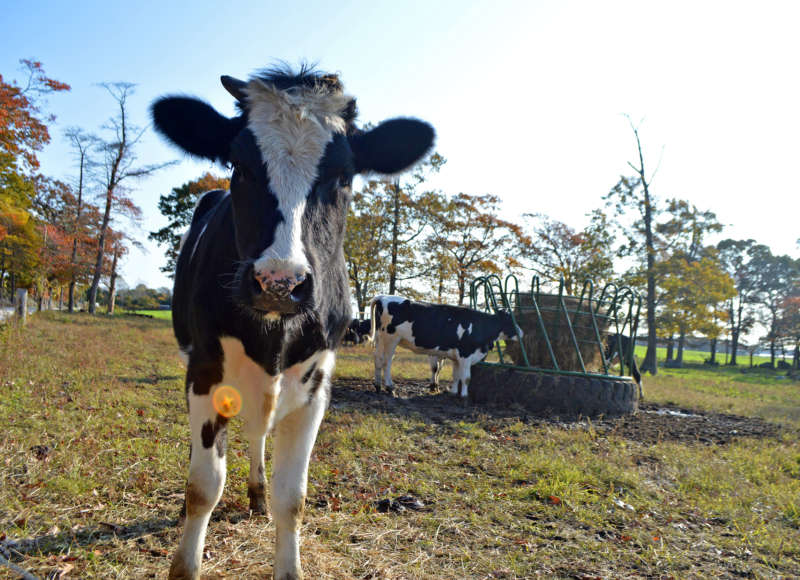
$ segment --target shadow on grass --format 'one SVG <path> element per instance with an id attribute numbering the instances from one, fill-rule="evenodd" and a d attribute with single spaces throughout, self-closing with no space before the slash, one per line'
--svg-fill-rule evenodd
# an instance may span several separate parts
<path id="1" fill-rule="evenodd" d="M 114 540 L 134 540 L 147 536 L 158 535 L 168 529 L 177 528 L 183 525 L 183 517 L 163 518 L 151 518 L 124 525 L 107 522 L 99 522 L 95 524 L 53 534 L 46 534 L 34 538 L 4 539 L 0 541 L 0 553 L 13 562 L 23 562 L 28 556 L 44 556 L 64 554 L 74 547 L 89 548 L 102 545 Z M 224 521 L 235 524 L 253 517 L 265 517 L 252 515 L 242 504 L 221 502 L 213 512 L 211 521 Z"/>
<path id="2" fill-rule="evenodd" d="M 14 540 L 6 539 L 0 542 L 0 547 L 9 557 L 11 561 L 22 561 L 26 556 L 33 555 L 39 556 L 65 553 L 73 546 L 88 547 L 102 544 L 115 539 L 129 540 L 159 533 L 168 528 L 176 527 L 180 521 L 176 518 L 154 518 L 123 525 L 101 522 L 96 524 L 54 534 L 47 534 L 33 538 L 27 538 Z"/>
<path id="3" fill-rule="evenodd" d="M 119 382 L 127 384 L 132 383 L 147 384 L 154 385 L 162 382 L 166 382 L 183 379 L 184 375 L 167 375 L 151 374 L 138 377 L 115 377 Z"/>
<path id="4" fill-rule="evenodd" d="M 540 425 L 568 429 L 592 429 L 610 436 L 616 436 L 646 444 L 673 441 L 690 444 L 723 445 L 743 437 L 758 438 L 779 437 L 786 429 L 757 417 L 750 417 L 684 408 L 648 402 L 641 404 L 638 414 L 615 417 L 591 417 L 532 413 L 518 405 L 495 406 L 491 405 L 476 406 L 447 393 L 431 394 L 425 381 L 395 380 L 396 397 L 376 393 L 370 380 L 351 377 L 337 377 L 333 382 L 331 407 L 336 411 L 356 410 L 389 414 L 402 418 L 411 417 L 442 426 L 456 428 L 460 422 L 471 422 L 483 427 L 495 423 L 521 422 L 531 425 Z"/>

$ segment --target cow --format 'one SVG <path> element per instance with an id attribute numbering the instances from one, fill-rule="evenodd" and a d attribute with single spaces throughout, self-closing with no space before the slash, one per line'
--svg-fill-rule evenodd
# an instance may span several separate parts
<path id="1" fill-rule="evenodd" d="M 631 357 L 631 365 L 628 358 L 633 346 L 629 337 L 622 334 L 612 333 L 607 336 L 604 354 L 607 364 L 611 365 L 617 359 L 621 359 L 624 368 L 628 369 L 637 385 L 640 400 L 643 400 L 643 394 L 641 376 L 635 357 Z"/>
<path id="2" fill-rule="evenodd" d="M 510 313 L 503 311 L 492 314 L 481 312 L 464 307 L 417 302 L 399 296 L 381 295 L 371 301 L 372 335 L 375 346 L 375 389 L 380 394 L 382 384 L 390 395 L 395 394 L 391 374 L 391 361 L 397 346 L 401 345 L 415 352 L 428 355 L 432 374 L 432 390 L 438 383 L 438 374 L 441 367 L 441 359 L 451 359 L 453 366 L 453 381 L 449 393 L 467 397 L 472 365 L 484 358 L 496 340 L 518 340 L 522 335 L 522 331 L 514 322 Z"/>
<path id="3" fill-rule="evenodd" d="M 199 201 L 177 262 L 174 284 L 173 326 L 178 345 L 187 363 L 186 390 L 191 436 L 190 466 L 185 496 L 185 520 L 182 538 L 170 566 L 169 579 L 199 578 L 204 541 L 211 512 L 220 499 L 225 480 L 228 410 L 232 395 L 220 406 L 214 395 L 221 386 L 232 386 L 240 395 L 244 434 L 249 444 L 250 469 L 247 489 L 252 512 L 266 514 L 265 435 L 274 435 L 271 505 L 276 528 L 274 578 L 302 579 L 299 552 L 299 529 L 304 509 L 310 455 L 329 397 L 329 384 L 336 350 L 351 319 L 349 287 L 342 244 L 354 175 L 370 172 L 393 174 L 410 167 L 430 151 L 435 133 L 429 124 L 410 118 L 391 119 L 365 131 L 356 127 L 356 100 L 345 93 L 338 75 L 322 73 L 304 65 L 298 72 L 283 66 L 259 72 L 245 81 L 223 75 L 220 82 L 237 101 L 238 114 L 230 119 L 195 97 L 169 96 L 156 100 L 151 111 L 156 130 L 188 154 L 229 165 L 232 169 L 229 191 L 211 191 Z"/>
<path id="4" fill-rule="evenodd" d="M 344 342 L 357 345 L 370 340 L 371 324 L 370 320 L 360 320 L 354 318 L 348 326 L 344 338 Z"/>

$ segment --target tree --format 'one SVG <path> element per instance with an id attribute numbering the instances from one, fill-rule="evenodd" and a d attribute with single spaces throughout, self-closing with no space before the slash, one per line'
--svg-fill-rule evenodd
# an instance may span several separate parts
<path id="1" fill-rule="evenodd" d="M 769 249 L 764 246 L 757 244 L 753 239 L 743 240 L 724 239 L 717 246 L 720 261 L 723 267 L 733 279 L 736 293 L 728 302 L 728 319 L 731 338 L 731 357 L 728 364 L 733 366 L 737 365 L 737 353 L 741 335 L 748 332 L 755 323 L 755 313 L 757 293 L 757 282 L 758 278 L 757 263 L 753 258 Z"/>
<path id="2" fill-rule="evenodd" d="M 656 288 L 655 267 L 656 253 L 654 225 L 659 211 L 650 192 L 652 175 L 648 178 L 645 166 L 638 126 L 634 126 L 628 116 L 629 123 L 634 134 L 638 155 L 638 165 L 627 163 L 636 172 L 636 177 L 621 177 L 619 181 L 604 198 L 608 204 L 615 206 L 616 214 L 620 215 L 630 211 L 637 214 L 637 218 L 627 232 L 628 245 L 623 246 L 623 255 L 637 255 L 642 260 L 646 287 L 645 307 L 648 332 L 646 354 L 640 370 L 655 375 L 657 371 L 656 346 Z"/>
<path id="3" fill-rule="evenodd" d="M 6 83 L 0 74 L 0 148 L 0 152 L 20 162 L 19 169 L 27 172 L 35 170 L 40 166 L 36 154 L 51 140 L 46 123 L 55 121 L 55 116 L 42 117 L 41 104 L 45 96 L 52 93 L 71 90 L 69 85 L 46 76 L 41 62 L 26 59 L 20 61 L 27 76 L 23 87 L 15 82 L 11 84 Z"/>
<path id="4" fill-rule="evenodd" d="M 30 213 L 34 192 L 33 173 L 39 166 L 37 154 L 50 140 L 47 123 L 54 121 L 54 116 L 44 116 L 41 109 L 47 95 L 71 89 L 68 84 L 46 77 L 41 62 L 30 60 L 21 60 L 22 67 L 27 77 L 21 86 L 14 81 L 7 83 L 0 74 L 0 295 L 8 272 L 12 295 L 19 280 L 29 284 L 34 277 L 33 272 L 27 269 L 35 266 L 38 240 L 35 223 Z"/>
<path id="5" fill-rule="evenodd" d="M 676 364 L 682 367 L 685 337 L 698 330 L 707 336 L 716 337 L 720 331 L 718 320 L 724 320 L 727 315 L 723 303 L 735 294 L 733 280 L 711 256 L 693 260 L 681 251 L 657 266 L 662 292 L 660 297 L 662 322 L 672 331 L 679 333 L 678 351 Z"/>
<path id="6" fill-rule="evenodd" d="M 70 230 L 72 238 L 72 249 L 70 261 L 72 270 L 70 277 L 68 293 L 68 312 L 73 313 L 75 306 L 75 290 L 78 283 L 83 264 L 79 260 L 79 250 L 87 246 L 88 224 L 85 218 L 84 202 L 84 187 L 92 165 L 89 157 L 92 145 L 97 141 L 96 137 L 88 134 L 78 128 L 73 127 L 67 130 L 65 134 L 72 146 L 78 167 L 78 177 L 76 187 L 76 195 L 74 217 Z"/>
<path id="7" fill-rule="evenodd" d="M 777 324 L 777 328 L 778 334 L 792 347 L 792 370 L 796 372 L 800 367 L 800 286 L 796 286 L 792 291 L 792 295 L 784 299 L 780 306 L 780 312 Z"/>
<path id="8" fill-rule="evenodd" d="M 437 153 L 433 153 L 424 161 L 417 165 L 410 178 L 403 180 L 397 179 L 385 182 L 383 188 L 389 224 L 389 257 L 388 272 L 389 294 L 395 294 L 397 290 L 397 283 L 418 278 L 425 273 L 426 268 L 420 268 L 414 243 L 432 220 L 431 210 L 435 207 L 436 192 L 418 192 L 420 187 L 432 173 L 438 173 L 441 167 L 446 163 L 446 159 Z"/>
<path id="9" fill-rule="evenodd" d="M 773 367 L 775 363 L 776 346 L 781 336 L 779 326 L 779 322 L 782 306 L 787 298 L 791 297 L 795 291 L 800 277 L 800 263 L 787 255 L 775 256 L 765 245 L 753 254 L 754 265 L 757 273 L 755 303 L 759 305 L 759 320 L 767 329 L 767 334 L 765 338 L 770 347 L 770 357 Z"/>
<path id="10" fill-rule="evenodd" d="M 200 195 L 205 192 L 217 189 L 229 190 L 230 182 L 229 178 L 215 176 L 211 172 L 207 172 L 199 178 L 172 189 L 170 193 L 161 195 L 158 204 L 159 211 L 169 219 L 169 223 L 164 227 L 149 234 L 148 238 L 166 247 L 167 263 L 159 269 L 173 278 L 182 235 L 188 228 L 191 222 L 194 210 Z"/>
<path id="11" fill-rule="evenodd" d="M 135 148 L 146 129 L 139 129 L 129 123 L 127 107 L 127 100 L 133 92 L 134 84 L 117 82 L 102 84 L 115 101 L 118 108 L 117 114 L 111 118 L 105 128 L 111 135 L 109 139 L 98 141 L 98 149 L 103 159 L 101 162 L 104 173 L 102 177 L 104 208 L 98 234 L 97 253 L 88 297 L 90 314 L 95 312 L 97 293 L 103 271 L 103 262 L 107 249 L 106 240 L 113 215 L 125 215 L 136 218 L 141 212 L 127 193 L 123 186 L 128 180 L 147 177 L 172 162 L 145 166 L 136 166 Z"/>
<path id="12" fill-rule="evenodd" d="M 556 283 L 563 278 L 567 294 L 574 294 L 577 288 L 588 278 L 601 282 L 609 279 L 613 274 L 612 246 L 613 238 L 607 223 L 607 218 L 601 210 L 595 210 L 592 214 L 592 221 L 584 230 L 579 232 L 566 224 L 541 214 L 523 214 L 527 225 L 526 234 L 519 239 L 519 254 L 523 261 L 523 267 L 533 271 L 542 278 Z"/>
<path id="13" fill-rule="evenodd" d="M 432 230 L 428 240 L 428 247 L 448 257 L 451 267 L 455 270 L 459 305 L 463 304 L 466 296 L 468 281 L 477 274 L 501 272 L 503 268 L 517 266 L 518 262 L 510 256 L 514 242 L 522 236 L 520 227 L 497 216 L 501 199 L 491 194 L 476 196 L 462 193 L 439 202 L 440 207 L 432 212 Z"/>
<path id="14" fill-rule="evenodd" d="M 382 284 L 388 280 L 388 273 L 390 246 L 390 223 L 385 213 L 384 198 L 380 195 L 381 183 L 370 179 L 361 190 L 354 193 L 349 209 L 343 249 L 346 260 L 348 275 L 353 288 L 359 313 L 365 312 L 368 302 Z"/>
<path id="15" fill-rule="evenodd" d="M 658 291 L 658 262 L 679 251 L 691 259 L 697 259 L 703 246 L 702 239 L 705 233 L 721 229 L 713 212 L 702 212 L 687 202 L 675 199 L 668 201 L 665 209 L 651 193 L 650 188 L 655 171 L 648 179 L 638 127 L 628 119 L 634 134 L 638 157 L 637 164 L 627 163 L 636 172 L 634 177 L 622 176 L 619 181 L 604 198 L 606 204 L 613 207 L 616 218 L 628 217 L 615 227 L 622 234 L 625 241 L 617 253 L 622 257 L 635 257 L 638 263 L 630 278 L 639 280 L 646 289 L 645 300 L 647 332 L 647 349 L 641 370 L 656 374 L 658 369 L 656 355 Z M 661 220 L 666 210 L 668 219 Z"/>

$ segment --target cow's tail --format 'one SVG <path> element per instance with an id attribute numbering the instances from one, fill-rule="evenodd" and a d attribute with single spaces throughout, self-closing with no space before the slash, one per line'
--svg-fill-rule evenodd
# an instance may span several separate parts
<path id="1" fill-rule="evenodd" d="M 367 337 L 368 341 L 374 344 L 376 332 L 376 319 L 375 315 L 377 303 L 380 301 L 380 297 L 378 296 L 372 299 L 370 303 L 370 333 Z"/>

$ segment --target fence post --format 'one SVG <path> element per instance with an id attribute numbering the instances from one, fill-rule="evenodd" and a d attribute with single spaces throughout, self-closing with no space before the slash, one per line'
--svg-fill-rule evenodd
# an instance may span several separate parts
<path id="1" fill-rule="evenodd" d="M 23 325 L 26 323 L 27 313 L 27 289 L 18 289 L 15 298 L 15 317 L 19 323 Z"/>

